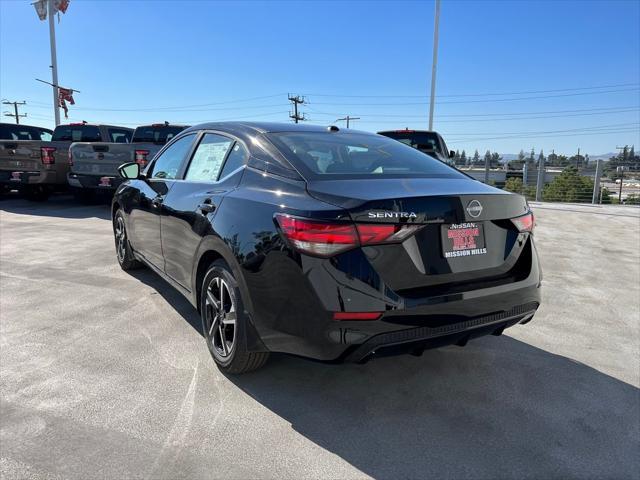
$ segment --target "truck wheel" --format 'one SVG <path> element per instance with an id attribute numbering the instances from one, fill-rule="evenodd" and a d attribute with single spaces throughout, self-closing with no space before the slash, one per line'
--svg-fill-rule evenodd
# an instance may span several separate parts
<path id="1" fill-rule="evenodd" d="M 31 201 L 35 201 L 40 202 L 45 201 L 50 197 L 51 191 L 47 187 L 41 186 L 30 186 L 32 187 L 27 187 L 24 193 L 26 198 Z"/>
<path id="2" fill-rule="evenodd" d="M 124 271 L 134 270 L 142 267 L 144 265 L 141 262 L 135 259 L 127 234 L 125 225 L 124 216 L 121 209 L 119 209 L 114 217 L 113 222 L 114 236 L 118 263 Z"/>
<path id="3" fill-rule="evenodd" d="M 200 308 L 204 336 L 211 354 L 218 367 L 222 372 L 230 374 L 240 374 L 255 370 L 263 366 L 269 357 L 269 352 L 249 352 L 246 348 L 245 335 L 247 318 L 245 313 L 241 296 L 236 280 L 227 264 L 222 260 L 217 260 L 211 264 L 204 278 L 201 289 Z"/>

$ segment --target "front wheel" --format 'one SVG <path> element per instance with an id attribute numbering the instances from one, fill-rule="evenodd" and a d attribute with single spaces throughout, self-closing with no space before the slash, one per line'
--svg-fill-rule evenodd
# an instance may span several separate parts
<path id="1" fill-rule="evenodd" d="M 204 335 L 211 354 L 219 369 L 226 373 L 233 374 L 245 373 L 262 367 L 268 359 L 269 352 L 249 352 L 246 348 L 244 337 L 247 321 L 240 292 L 235 278 L 224 260 L 217 260 L 211 264 L 203 280 L 201 294 L 200 309 Z"/>
<path id="2" fill-rule="evenodd" d="M 113 220 L 114 238 L 118 262 L 122 269 L 126 271 L 136 269 L 142 266 L 141 262 L 135 259 L 131 246 L 129 242 L 125 226 L 124 215 L 120 208 L 116 213 Z"/>

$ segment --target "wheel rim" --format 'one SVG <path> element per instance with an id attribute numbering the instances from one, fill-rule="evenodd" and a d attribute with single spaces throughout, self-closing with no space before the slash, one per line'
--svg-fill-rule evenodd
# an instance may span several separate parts
<path id="1" fill-rule="evenodd" d="M 126 240 L 127 242 L 124 220 L 120 215 L 116 219 L 115 231 L 115 235 L 117 255 L 120 262 L 124 261 L 126 254 Z"/>
<path id="2" fill-rule="evenodd" d="M 205 304 L 206 332 L 207 337 L 217 355 L 222 358 L 229 357 L 235 348 L 236 330 L 236 325 L 237 315 L 235 302 L 228 284 L 221 277 L 214 277 L 207 287 L 206 292 Z"/>

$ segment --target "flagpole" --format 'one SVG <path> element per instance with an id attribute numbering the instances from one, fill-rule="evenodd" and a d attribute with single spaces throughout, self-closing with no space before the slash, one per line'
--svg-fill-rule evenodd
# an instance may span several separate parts
<path id="1" fill-rule="evenodd" d="M 58 84 L 57 63 L 56 44 L 55 33 L 54 14 L 55 16 L 54 0 L 48 0 L 48 15 L 50 39 L 51 57 L 52 80 L 55 126 L 60 125 L 59 99 L 58 96 Z"/>

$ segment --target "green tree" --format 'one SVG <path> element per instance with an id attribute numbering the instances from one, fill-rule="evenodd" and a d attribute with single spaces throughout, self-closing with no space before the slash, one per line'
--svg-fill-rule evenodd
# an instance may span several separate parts
<path id="1" fill-rule="evenodd" d="M 603 187 L 601 191 L 601 203 L 604 204 L 610 204 L 612 203 L 611 194 L 608 188 L 607 187 Z"/>
<path id="2" fill-rule="evenodd" d="M 461 154 L 460 160 L 462 165 L 468 165 L 468 159 L 467 159 L 465 150 L 463 150 Z"/>
<path id="3" fill-rule="evenodd" d="M 631 205 L 640 205 L 640 195 L 633 193 L 634 194 L 629 194 L 625 200 L 624 199 L 624 204 Z"/>
<path id="4" fill-rule="evenodd" d="M 524 162 L 522 161 L 524 161 L 526 157 L 524 151 L 521 149 L 518 155 L 518 161 Z"/>
<path id="5" fill-rule="evenodd" d="M 476 149 L 472 160 L 472 164 L 474 165 L 478 165 L 480 162 L 480 158 L 478 150 Z"/>
<path id="6" fill-rule="evenodd" d="M 491 157 L 492 159 L 491 152 L 488 150 L 487 150 L 484 156 L 484 164 L 487 165 L 491 166 Z"/>
<path id="7" fill-rule="evenodd" d="M 546 185 L 543 190 L 543 200 L 547 201 L 570 202 L 591 202 L 593 189 L 593 181 L 589 177 L 581 176 L 576 167 L 571 166 L 564 169 L 563 172 L 550 183 Z"/>

